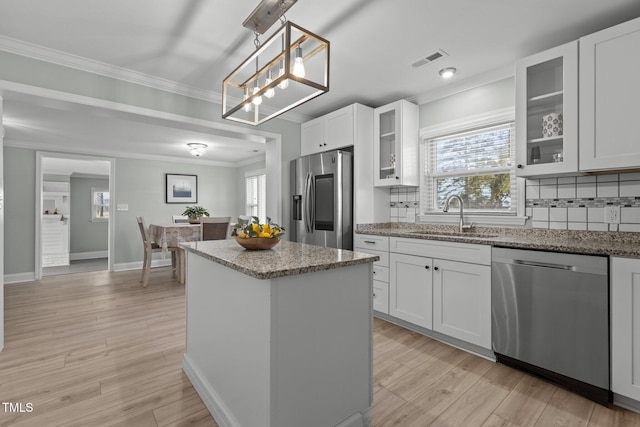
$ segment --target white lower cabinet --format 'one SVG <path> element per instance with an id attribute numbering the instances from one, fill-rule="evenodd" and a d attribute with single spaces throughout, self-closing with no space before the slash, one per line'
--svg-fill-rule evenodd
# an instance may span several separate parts
<path id="1" fill-rule="evenodd" d="M 485 348 L 491 349 L 491 266 L 435 259 L 433 263 L 433 330 Z"/>
<path id="2" fill-rule="evenodd" d="M 404 254 L 390 253 L 389 311 L 390 315 L 428 329 L 432 329 L 432 301 L 433 295 L 432 260 L 428 258 Z"/>
<path id="3" fill-rule="evenodd" d="M 611 386 L 614 393 L 636 400 L 640 402 L 640 259 L 632 259 L 611 257 L 610 261 L 611 275 L 610 289 L 611 297 L 611 359 L 612 375 Z"/>
<path id="4" fill-rule="evenodd" d="M 383 236 L 377 236 L 358 234 L 354 234 L 354 251 L 359 252 L 363 252 L 379 256 L 380 260 L 373 263 L 373 281 L 372 285 L 373 299 L 373 309 L 379 313 L 389 314 L 389 237 Z"/>

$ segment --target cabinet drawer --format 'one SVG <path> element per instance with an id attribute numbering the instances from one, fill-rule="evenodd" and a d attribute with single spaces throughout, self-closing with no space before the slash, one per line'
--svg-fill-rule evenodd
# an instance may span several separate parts
<path id="1" fill-rule="evenodd" d="M 389 282 L 389 269 L 390 268 L 379 265 L 376 264 L 378 263 L 374 263 L 373 270 L 373 276 L 375 281 Z"/>
<path id="2" fill-rule="evenodd" d="M 374 262 L 374 267 L 379 266 L 385 267 L 389 267 L 389 252 L 387 251 L 372 250 L 367 248 L 358 247 L 354 248 L 354 252 L 363 252 L 368 254 L 377 255 L 381 258 L 379 261 Z"/>
<path id="3" fill-rule="evenodd" d="M 379 312 L 387 314 L 389 313 L 389 284 L 386 282 L 382 282 L 374 279 L 373 284 L 373 309 Z"/>
<path id="4" fill-rule="evenodd" d="M 491 265 L 491 246 L 485 245 L 440 241 L 406 238 L 391 237 L 390 242 L 390 251 L 396 253 L 422 256 L 426 257 L 465 262 L 486 265 Z"/>
<path id="5" fill-rule="evenodd" d="M 381 251 L 389 251 L 389 237 L 385 236 L 381 236 L 360 234 L 355 234 L 354 246 L 362 249 L 366 248 Z"/>

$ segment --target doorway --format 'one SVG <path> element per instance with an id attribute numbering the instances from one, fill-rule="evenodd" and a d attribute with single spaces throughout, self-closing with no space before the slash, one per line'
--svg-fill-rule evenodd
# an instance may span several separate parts
<path id="1" fill-rule="evenodd" d="M 75 273 L 89 271 L 112 270 L 112 211 L 114 159 L 101 157 L 54 153 L 37 152 L 37 185 L 38 193 L 36 199 L 36 281 L 44 276 Z"/>

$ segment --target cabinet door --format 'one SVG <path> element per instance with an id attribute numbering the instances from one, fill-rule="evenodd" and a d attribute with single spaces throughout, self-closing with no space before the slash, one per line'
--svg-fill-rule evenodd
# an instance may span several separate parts
<path id="1" fill-rule="evenodd" d="M 354 145 L 354 121 L 353 106 L 349 106 L 336 111 L 335 111 L 324 116 L 325 120 L 325 141 L 323 141 L 323 150 L 325 151 Z"/>
<path id="2" fill-rule="evenodd" d="M 516 156 L 517 168 L 516 172 L 518 176 L 540 176 L 557 174 L 576 173 L 578 169 L 578 42 L 572 42 L 519 60 L 516 64 Z"/>
<path id="3" fill-rule="evenodd" d="M 322 117 L 304 123 L 301 126 L 301 155 L 303 156 L 320 152 L 324 150 L 323 146 L 325 138 L 324 123 L 324 118 Z"/>
<path id="4" fill-rule="evenodd" d="M 374 109 L 374 186 L 385 187 L 402 185 L 415 186 L 419 184 L 418 160 L 419 156 L 418 149 L 418 106 L 403 100 Z"/>
<path id="5" fill-rule="evenodd" d="M 428 329 L 432 329 L 432 259 L 423 257 L 391 253 L 390 258 L 389 311 L 390 315 Z"/>
<path id="6" fill-rule="evenodd" d="M 640 401 L 640 260 L 636 259 L 619 258 L 611 257 L 611 276 L 610 280 L 611 304 L 611 355 L 612 377 L 611 386 L 613 392 Z"/>
<path id="7" fill-rule="evenodd" d="M 639 18 L 581 38 L 580 42 L 580 170 L 587 171 L 632 168 L 640 168 L 640 120 L 638 120 L 638 101 L 640 95 L 640 54 L 640 18 Z"/>
<path id="8" fill-rule="evenodd" d="M 487 266 L 435 259 L 433 263 L 433 330 L 491 350 L 491 267 Z"/>

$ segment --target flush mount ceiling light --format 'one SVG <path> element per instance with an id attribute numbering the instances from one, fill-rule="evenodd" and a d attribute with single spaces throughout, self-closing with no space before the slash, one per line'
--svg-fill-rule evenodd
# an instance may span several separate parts
<path id="1" fill-rule="evenodd" d="M 450 67 L 442 69 L 439 72 L 440 76 L 445 79 L 451 78 L 456 72 L 457 71 L 456 68 Z"/>
<path id="2" fill-rule="evenodd" d="M 255 33 L 255 51 L 223 80 L 222 118 L 253 125 L 258 125 L 329 91 L 329 41 L 285 19 L 284 14 L 297 0 L 263 0 L 242 25 Z M 266 42 L 261 44 L 258 37 L 271 27 L 279 18 L 282 24 Z"/>
<path id="3" fill-rule="evenodd" d="M 190 152 L 193 156 L 198 157 L 202 156 L 205 152 L 207 145 L 203 143 L 189 143 L 186 145 L 188 145 Z"/>

